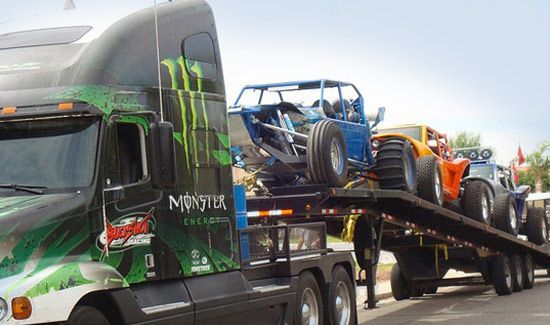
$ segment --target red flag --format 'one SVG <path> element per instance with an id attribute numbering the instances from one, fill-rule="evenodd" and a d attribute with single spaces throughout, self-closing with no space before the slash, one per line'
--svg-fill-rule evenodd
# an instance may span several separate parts
<path id="1" fill-rule="evenodd" d="M 520 147 L 519 145 L 517 154 L 518 162 L 518 166 L 522 165 L 525 161 L 525 158 L 522 151 L 521 146 Z"/>
<path id="2" fill-rule="evenodd" d="M 517 184 L 519 181 L 519 175 L 515 165 L 516 164 L 512 162 L 512 164 L 511 168 L 514 181 Z"/>

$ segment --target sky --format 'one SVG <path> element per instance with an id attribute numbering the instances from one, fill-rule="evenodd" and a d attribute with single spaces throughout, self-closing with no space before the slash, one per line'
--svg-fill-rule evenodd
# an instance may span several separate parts
<path id="1" fill-rule="evenodd" d="M 247 0 L 209 0 L 217 22 L 228 104 L 234 101 L 241 87 L 248 84 L 323 78 L 353 82 L 365 97 L 368 111 L 375 111 L 380 106 L 386 106 L 385 126 L 403 123 L 423 123 L 450 135 L 462 130 L 481 133 L 484 145 L 496 147 L 498 162 L 507 163 L 515 156 L 519 143 L 525 153 L 531 153 L 542 140 L 550 140 L 550 0 L 463 0 L 459 1 L 427 0 L 287 0 L 269 1 Z M 88 11 L 88 19 L 109 20 L 141 7 L 150 6 L 154 1 L 134 0 L 100 1 L 95 0 L 74 0 L 77 8 Z M 12 1 L 0 5 L 0 32 L 7 30 L 11 19 L 22 17 L 30 21 L 34 19 L 33 12 L 58 11 L 64 0 L 25 0 L 26 10 L 21 10 L 22 5 Z M 99 6 L 103 2 L 108 3 L 109 9 Z"/>

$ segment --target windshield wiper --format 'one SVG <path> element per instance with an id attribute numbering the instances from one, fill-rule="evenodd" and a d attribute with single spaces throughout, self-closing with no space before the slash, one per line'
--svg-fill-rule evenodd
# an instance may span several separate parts
<path id="1" fill-rule="evenodd" d="M 22 185 L 14 184 L 0 184 L 0 189 L 12 189 L 18 191 L 23 191 L 34 194 L 44 194 L 47 187 L 41 186 Z"/>

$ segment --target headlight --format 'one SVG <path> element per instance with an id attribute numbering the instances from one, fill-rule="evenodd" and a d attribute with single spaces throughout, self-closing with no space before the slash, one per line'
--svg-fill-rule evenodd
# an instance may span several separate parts
<path id="1" fill-rule="evenodd" d="M 0 322 L 7 316 L 8 312 L 8 306 L 6 302 L 1 297 L 0 300 Z"/>

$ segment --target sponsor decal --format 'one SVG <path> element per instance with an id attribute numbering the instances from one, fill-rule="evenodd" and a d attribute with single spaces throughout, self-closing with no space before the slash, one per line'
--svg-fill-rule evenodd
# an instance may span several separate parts
<path id="1" fill-rule="evenodd" d="M 194 193 L 190 194 L 186 191 L 185 195 L 181 195 L 176 198 L 170 194 L 169 199 L 169 206 L 170 210 L 178 210 L 182 213 L 188 213 L 188 214 L 192 211 L 197 211 L 204 212 L 207 210 L 220 210 L 227 211 L 227 207 L 225 201 L 225 195 L 218 195 L 206 194 L 206 195 Z"/>
<path id="2" fill-rule="evenodd" d="M 191 268 L 191 273 L 210 272 L 211 270 L 211 266 L 208 262 L 208 258 L 205 256 L 201 256 L 201 254 L 197 249 L 193 249 L 191 253 L 191 262 L 193 266 Z"/>
<path id="3" fill-rule="evenodd" d="M 109 252 L 114 253 L 121 252 L 136 246 L 149 246 L 154 235 L 153 233 L 156 225 L 156 221 L 153 215 L 154 207 L 148 213 L 134 213 L 126 215 L 112 222 L 105 220 L 105 230 L 97 237 L 96 244 L 103 254 L 108 256 Z"/>

